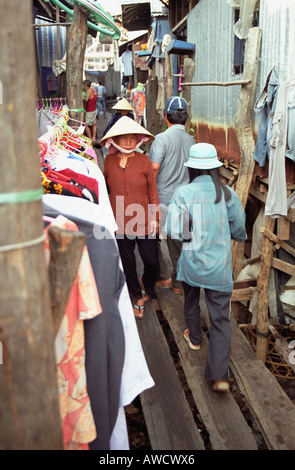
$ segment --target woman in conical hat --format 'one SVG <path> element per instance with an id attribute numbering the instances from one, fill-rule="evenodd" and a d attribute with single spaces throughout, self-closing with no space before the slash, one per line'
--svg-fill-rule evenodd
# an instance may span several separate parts
<path id="1" fill-rule="evenodd" d="M 134 111 L 134 109 L 130 103 L 126 98 L 123 98 L 117 102 L 112 108 L 112 109 L 126 111 Z"/>
<path id="2" fill-rule="evenodd" d="M 110 129 L 121 117 L 126 116 L 132 118 L 130 119 L 134 119 L 134 117 L 133 113 L 134 109 L 128 101 L 127 99 L 123 98 L 111 108 L 115 110 L 115 112 L 109 122 L 104 132 L 103 133 L 103 137 Z"/>
<path id="3" fill-rule="evenodd" d="M 145 154 L 137 151 L 142 144 L 154 139 L 153 135 L 133 120 L 125 116 L 115 124 L 101 140 L 100 144 L 109 148 L 109 153 L 105 159 L 104 174 L 111 204 L 118 227 L 116 236 L 127 284 L 135 315 L 138 320 L 144 317 L 144 302 L 154 295 L 154 288 L 158 274 L 158 245 L 156 236 L 159 228 L 159 201 L 156 180 L 149 157 Z M 142 260 L 144 267 L 142 278 L 138 279 L 136 266 L 135 249 L 136 244 Z"/>

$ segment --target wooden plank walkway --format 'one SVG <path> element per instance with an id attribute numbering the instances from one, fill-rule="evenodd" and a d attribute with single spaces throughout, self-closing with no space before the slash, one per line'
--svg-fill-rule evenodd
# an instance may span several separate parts
<path id="1" fill-rule="evenodd" d="M 186 327 L 183 312 L 183 296 L 176 296 L 171 289 L 157 289 L 157 298 L 163 313 L 167 320 L 174 335 L 174 338 L 179 350 L 182 367 L 185 373 L 188 384 L 190 388 L 200 415 L 209 434 L 212 450 L 253 450 L 257 449 L 257 444 L 250 428 L 246 422 L 242 413 L 231 393 L 227 394 L 220 394 L 213 392 L 204 375 L 208 344 L 208 339 L 203 333 L 202 346 L 199 351 L 191 351 L 182 335 Z"/>
<path id="2" fill-rule="evenodd" d="M 167 342 L 152 301 L 146 304 L 146 317 L 137 325 L 148 364 L 156 385 L 140 395 L 151 444 L 153 450 L 183 450 L 204 449 L 204 445 L 181 386 L 170 352 Z M 183 315 L 183 297 L 175 295 L 171 289 L 157 288 L 157 300 L 173 334 L 179 353 L 182 368 L 196 405 L 199 414 L 208 433 L 212 450 L 253 450 L 258 448 L 255 438 L 232 394 L 218 394 L 212 391 L 204 377 L 208 340 L 205 333 L 200 351 L 191 351 L 183 337 L 185 326 Z M 232 322 L 232 337 L 231 370 L 242 393 L 245 397 L 253 418 L 261 431 L 268 448 L 275 450 L 294 450 L 295 422 L 295 407 L 270 372 L 256 356 L 248 342 L 236 324 Z M 204 325 L 208 320 L 207 313 L 202 305 L 205 314 L 203 318 Z"/>
<path id="3" fill-rule="evenodd" d="M 145 307 L 145 316 L 143 320 L 137 322 L 138 330 L 140 335 L 145 356 L 152 376 L 155 382 L 155 386 L 147 390 L 140 395 L 142 407 L 144 412 L 146 424 L 151 444 L 153 450 L 204 450 L 204 443 L 196 426 L 190 409 L 179 380 L 170 351 L 156 313 L 152 303 L 148 302 Z"/>

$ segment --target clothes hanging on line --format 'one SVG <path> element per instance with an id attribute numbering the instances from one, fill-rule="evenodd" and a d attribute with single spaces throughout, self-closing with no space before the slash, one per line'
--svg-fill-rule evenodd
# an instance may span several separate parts
<path id="1" fill-rule="evenodd" d="M 96 180 L 87 176 L 81 175 L 71 170 L 66 169 L 61 171 L 57 171 L 51 174 L 51 171 L 47 172 L 45 168 L 43 168 L 43 176 L 42 184 L 44 188 L 44 192 L 47 193 L 59 194 L 72 196 L 81 197 L 90 201 L 90 202 L 97 203 L 99 202 L 98 188 L 98 184 Z M 66 176 L 67 179 L 64 179 L 63 176 Z"/>

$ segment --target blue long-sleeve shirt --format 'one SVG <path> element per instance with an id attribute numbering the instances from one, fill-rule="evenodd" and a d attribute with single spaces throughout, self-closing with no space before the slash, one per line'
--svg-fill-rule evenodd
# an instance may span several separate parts
<path id="1" fill-rule="evenodd" d="M 231 198 L 227 203 L 222 195 L 221 201 L 215 205 L 216 193 L 214 184 L 210 175 L 201 175 L 191 183 L 177 189 L 170 202 L 165 228 L 167 235 L 183 242 L 181 254 L 178 262 L 177 279 L 191 285 L 220 291 L 229 292 L 233 290 L 233 282 L 231 266 L 232 261 L 231 248 L 231 239 L 242 241 L 247 238 L 245 227 L 245 214 L 240 201 L 238 197 L 230 186 Z M 187 236 L 189 223 L 191 230 L 192 237 L 190 241 L 184 241 Z"/>

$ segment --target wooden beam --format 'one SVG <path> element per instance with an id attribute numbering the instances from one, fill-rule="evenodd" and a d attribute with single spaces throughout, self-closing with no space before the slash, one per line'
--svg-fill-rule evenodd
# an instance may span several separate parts
<path id="1" fill-rule="evenodd" d="M 253 158 L 255 143 L 253 128 L 253 111 L 255 99 L 256 88 L 258 68 L 258 62 L 261 40 L 261 28 L 250 28 L 246 42 L 244 69 L 244 79 L 251 82 L 250 85 L 242 85 L 235 121 L 235 128 L 241 154 L 238 179 L 236 185 L 236 192 L 240 199 L 243 207 L 245 209 L 253 177 L 255 162 Z M 232 241 L 232 266 L 234 279 L 236 279 L 242 268 L 242 262 L 244 254 L 244 243 Z"/>
<path id="2" fill-rule="evenodd" d="M 295 268 L 294 264 L 289 263 L 284 261 L 277 258 L 272 258 L 272 267 L 279 270 L 284 272 L 292 276 L 294 276 L 295 274 Z"/>
<path id="3" fill-rule="evenodd" d="M 258 299 L 257 310 L 257 333 L 256 355 L 265 363 L 267 348 L 267 335 L 269 331 L 268 310 L 268 288 L 270 271 L 273 257 L 273 246 L 272 242 L 268 237 L 264 236 L 262 240 L 261 253 L 260 273 L 257 278 Z M 266 216 L 264 227 L 272 233 L 275 225 L 275 219 Z"/>
<path id="4" fill-rule="evenodd" d="M 32 24 L 31 26 L 35 27 L 37 30 L 39 27 L 43 27 L 60 26 L 71 26 L 72 23 L 63 23 L 57 22 L 59 23 L 48 23 L 42 24 L 44 23 L 40 24 Z"/>
<path id="5" fill-rule="evenodd" d="M 242 301 L 251 300 L 254 292 L 258 290 L 257 289 L 256 287 L 247 287 L 249 288 L 234 289 L 232 295 L 231 300 L 232 302 L 237 301 Z"/>
<path id="6" fill-rule="evenodd" d="M 214 81 L 208 82 L 185 82 L 181 84 L 182 87 L 199 86 L 220 86 L 225 87 L 239 85 L 239 86 L 244 85 L 249 85 L 251 84 L 251 80 L 236 80 L 238 81 L 218 82 Z"/>
<path id="7" fill-rule="evenodd" d="M 279 237 L 264 227 L 260 229 L 260 231 L 261 233 L 266 236 L 272 241 L 277 244 L 288 253 L 292 255 L 293 256 L 295 256 L 295 249 L 291 246 L 283 241 L 279 239 Z"/>
<path id="8" fill-rule="evenodd" d="M 49 268 L 50 289 L 52 309 L 52 316 L 54 331 L 54 335 L 56 336 L 61 322 L 63 318 L 66 306 L 72 286 L 76 276 L 86 239 L 85 234 L 78 232 L 62 229 L 55 226 L 49 227 L 50 255 L 51 253 Z"/>
<path id="9" fill-rule="evenodd" d="M 191 124 L 191 89 L 188 88 L 183 90 L 183 95 L 182 93 L 183 98 L 187 101 L 188 107 L 187 111 L 189 116 L 185 125 L 186 131 L 189 133 L 190 128 Z M 188 58 L 184 58 L 184 68 L 183 66 L 184 73 L 184 77 L 187 79 L 191 79 L 193 76 L 195 68 L 195 63 L 192 59 Z"/>
<path id="10" fill-rule="evenodd" d="M 83 66 L 85 54 L 87 35 L 88 28 L 87 25 L 87 16 L 79 6 L 78 3 L 75 3 L 72 24 L 68 31 L 68 36 L 66 60 L 67 86 L 67 102 L 70 109 L 83 109 L 82 89 L 83 73 Z M 79 121 L 84 121 L 84 112 L 70 112 L 70 117 Z"/>
<path id="11" fill-rule="evenodd" d="M 287 450 L 294 449 L 295 421 L 295 407 L 291 400 L 286 394 L 274 376 L 269 370 L 256 356 L 244 334 L 242 333 L 234 320 L 231 320 L 231 361 L 230 366 L 241 392 L 245 397 L 251 413 L 255 420 L 265 440 L 268 450 Z"/>

